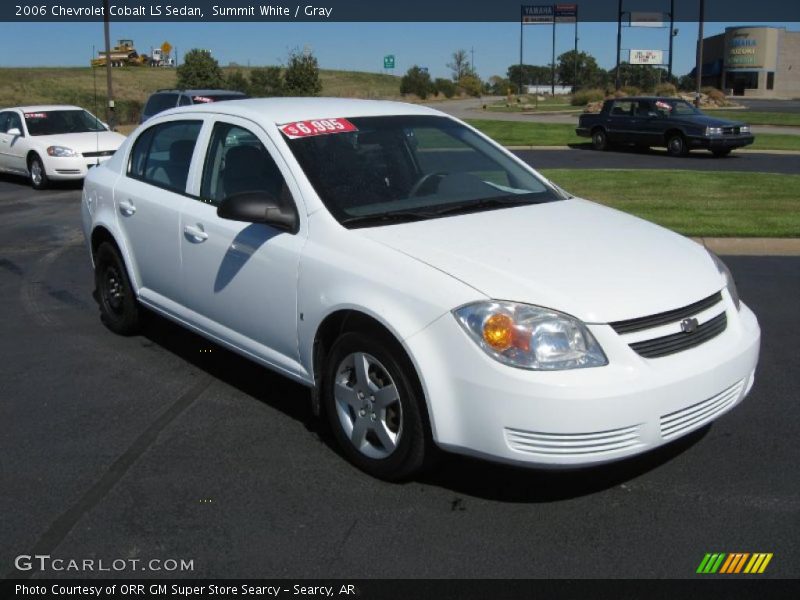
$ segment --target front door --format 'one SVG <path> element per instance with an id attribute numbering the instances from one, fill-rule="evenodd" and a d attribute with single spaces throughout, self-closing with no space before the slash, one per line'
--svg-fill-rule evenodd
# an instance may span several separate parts
<path id="1" fill-rule="evenodd" d="M 199 327 L 208 331 L 282 370 L 296 374 L 303 373 L 298 361 L 297 324 L 297 283 L 299 256 L 305 240 L 304 224 L 296 235 L 265 225 L 228 220 L 217 217 L 217 207 L 225 197 L 244 192 L 265 192 L 287 203 L 295 203 L 300 194 L 287 167 L 264 132 L 251 121 L 227 116 L 213 125 L 197 199 L 191 199 L 184 205 L 181 218 L 182 276 L 186 305 Z"/>

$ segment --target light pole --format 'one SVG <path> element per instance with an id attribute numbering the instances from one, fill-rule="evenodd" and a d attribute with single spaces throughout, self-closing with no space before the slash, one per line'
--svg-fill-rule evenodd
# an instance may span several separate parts
<path id="1" fill-rule="evenodd" d="M 110 37 L 109 10 L 109 0 L 103 0 L 104 28 L 104 34 L 106 61 L 107 97 L 108 97 L 107 110 L 107 119 L 110 130 L 114 130 L 116 126 L 116 122 L 114 101 L 112 81 L 112 75 Z"/>
<path id="2" fill-rule="evenodd" d="M 615 80 L 615 89 L 617 90 L 621 89 L 620 69 L 621 36 L 622 24 L 622 0 L 618 0 L 618 21 L 617 40 L 616 57 Z"/>
<path id="3" fill-rule="evenodd" d="M 700 106 L 700 99 L 702 80 L 703 48 L 704 24 L 704 0 L 700 0 L 698 37 L 697 44 L 696 67 L 696 81 L 695 104 L 696 108 Z"/>

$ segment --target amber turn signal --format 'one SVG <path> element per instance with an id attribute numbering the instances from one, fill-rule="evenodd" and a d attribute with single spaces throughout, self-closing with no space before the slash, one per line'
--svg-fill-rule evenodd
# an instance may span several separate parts
<path id="1" fill-rule="evenodd" d="M 483 328 L 483 339 L 493 349 L 501 352 L 511 347 L 514 335 L 514 324 L 512 318 L 505 314 L 494 314 L 485 321 Z"/>

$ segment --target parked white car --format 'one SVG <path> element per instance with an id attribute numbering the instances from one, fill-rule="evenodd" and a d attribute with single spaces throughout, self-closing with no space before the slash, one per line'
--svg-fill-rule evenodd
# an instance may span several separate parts
<path id="1" fill-rule="evenodd" d="M 124 140 L 124 136 L 111 131 L 96 117 L 80 107 L 68 105 L 42 105 L 7 108 L 0 110 L 0 171 L 29 177 L 34 189 L 45 189 L 51 180 L 83 179 L 90 168 L 105 161 L 114 153 Z"/>
<path id="2" fill-rule="evenodd" d="M 102 319 L 116 333 L 136 332 L 146 307 L 311 388 L 315 409 L 324 411 L 346 456 L 361 469 L 388 480 L 408 477 L 422 467 L 435 448 L 512 463 L 556 467 L 602 463 L 645 452 L 707 424 L 741 401 L 752 388 L 761 335 L 755 315 L 738 298 L 734 281 L 722 262 L 695 242 L 637 218 L 566 194 L 508 151 L 464 123 L 429 108 L 393 102 L 288 98 L 251 100 L 180 108 L 158 115 L 135 131 L 110 161 L 88 173 L 82 200 L 83 226 L 93 262 Z"/>

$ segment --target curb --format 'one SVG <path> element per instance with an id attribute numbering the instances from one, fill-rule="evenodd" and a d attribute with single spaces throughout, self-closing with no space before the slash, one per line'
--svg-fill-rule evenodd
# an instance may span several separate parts
<path id="1" fill-rule="evenodd" d="M 752 154 L 789 155 L 796 155 L 800 156 L 800 150 L 778 150 L 756 149 L 736 149 L 734 153 Z M 518 145 L 513 145 L 509 146 L 504 146 L 506 149 L 514 151 L 515 150 L 566 150 L 574 149 L 570 145 L 554 146 Z"/>
<path id="2" fill-rule="evenodd" d="M 692 237 L 693 240 L 703 245 L 717 254 L 731 256 L 800 256 L 800 238 L 724 238 L 702 237 Z"/>

